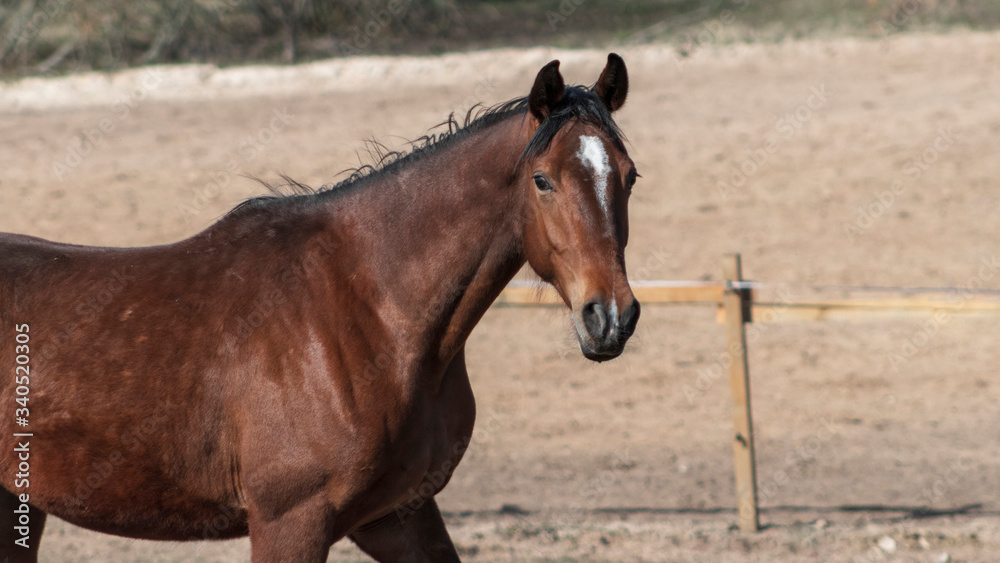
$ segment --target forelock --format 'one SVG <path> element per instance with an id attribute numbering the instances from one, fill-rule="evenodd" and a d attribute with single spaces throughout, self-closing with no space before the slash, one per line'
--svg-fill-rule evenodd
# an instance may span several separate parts
<path id="1" fill-rule="evenodd" d="M 547 149 L 556 135 L 566 124 L 575 119 L 580 122 L 594 125 L 607 134 L 616 148 L 624 151 L 624 136 L 604 104 L 591 89 L 580 86 L 567 86 L 563 98 L 538 128 L 520 156 L 519 163 L 537 156 Z"/>

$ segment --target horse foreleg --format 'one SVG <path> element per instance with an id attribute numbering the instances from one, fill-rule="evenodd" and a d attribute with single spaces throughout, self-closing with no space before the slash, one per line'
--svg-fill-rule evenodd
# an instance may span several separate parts
<path id="1" fill-rule="evenodd" d="M 263 518 L 259 511 L 250 510 L 248 516 L 249 532 L 251 544 L 251 559 L 253 563 L 322 563 L 326 561 L 333 541 L 330 530 L 328 512 L 320 503 L 304 503 L 274 518 Z"/>
<path id="2" fill-rule="evenodd" d="M 360 548 L 380 563 L 393 562 L 407 563 L 430 562 L 460 562 L 457 552 L 447 531 L 435 500 L 431 498 L 415 511 L 406 514 L 392 513 L 380 519 L 363 526 L 349 536 Z"/>
<path id="3" fill-rule="evenodd" d="M 45 513 L 34 507 L 21 502 L 16 495 L 4 489 L 0 489 L 0 563 L 36 563 L 38 556 L 38 551 L 46 517 Z M 27 526 L 22 525 L 27 521 Z M 29 532 L 25 536 L 24 531 Z"/>

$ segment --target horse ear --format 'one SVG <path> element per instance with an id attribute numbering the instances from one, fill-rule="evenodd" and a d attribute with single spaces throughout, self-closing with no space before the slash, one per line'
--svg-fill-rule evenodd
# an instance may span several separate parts
<path id="1" fill-rule="evenodd" d="M 565 88 L 563 79 L 559 71 L 559 60 L 554 60 L 544 66 L 537 75 L 528 98 L 528 104 L 531 114 L 540 122 L 544 121 L 563 97 Z"/>
<path id="2" fill-rule="evenodd" d="M 624 106 L 628 91 L 628 76 L 626 67 L 622 58 L 614 53 L 609 53 L 606 68 L 602 72 L 595 86 L 596 93 L 611 113 Z"/>

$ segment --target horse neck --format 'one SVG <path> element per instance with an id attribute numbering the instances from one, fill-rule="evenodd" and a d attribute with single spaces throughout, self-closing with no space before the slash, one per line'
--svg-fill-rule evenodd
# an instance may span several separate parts
<path id="1" fill-rule="evenodd" d="M 374 267 L 371 282 L 380 295 L 383 319 L 391 318 L 396 338 L 421 349 L 422 360 L 445 366 L 462 348 L 473 327 L 525 261 L 522 250 L 522 199 L 513 172 L 518 159 L 530 136 L 524 115 L 518 114 L 485 128 L 421 158 L 371 187 L 373 198 L 360 194 L 354 209 L 363 213 L 365 229 L 380 228 L 383 234 L 367 250 Z M 369 232 L 364 233 L 365 240 L 373 240 Z"/>

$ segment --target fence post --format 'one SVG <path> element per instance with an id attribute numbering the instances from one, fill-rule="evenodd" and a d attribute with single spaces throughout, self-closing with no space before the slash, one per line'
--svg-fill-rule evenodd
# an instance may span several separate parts
<path id="1" fill-rule="evenodd" d="M 737 494 L 739 528 L 744 531 L 757 531 L 759 527 L 754 440 L 752 423 L 749 372 L 746 346 L 745 323 L 751 322 L 752 298 L 749 290 L 734 286 L 732 282 L 742 281 L 741 258 L 738 253 L 723 257 L 723 272 L 726 285 L 723 300 L 727 338 L 727 351 L 730 361 L 729 372 L 733 403 L 735 485 Z"/>

